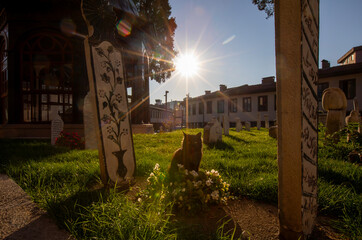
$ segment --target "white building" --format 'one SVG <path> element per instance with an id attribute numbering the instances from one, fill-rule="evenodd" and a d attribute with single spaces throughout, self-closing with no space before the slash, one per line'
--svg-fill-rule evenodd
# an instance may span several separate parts
<path id="1" fill-rule="evenodd" d="M 252 126 L 255 126 L 259 115 L 263 126 L 266 124 L 264 123 L 265 115 L 268 115 L 269 122 L 272 127 L 276 118 L 276 86 L 275 77 L 267 77 L 262 79 L 262 83 L 257 85 L 244 85 L 232 88 L 228 88 L 224 85 L 220 85 L 219 91 L 212 92 L 208 91 L 205 91 L 205 95 L 186 99 L 188 110 L 188 119 L 187 123 L 189 127 L 202 127 L 214 117 L 215 117 L 222 121 L 222 115 L 228 115 L 231 127 L 235 126 L 235 120 L 238 116 L 242 122 L 250 121 Z"/>

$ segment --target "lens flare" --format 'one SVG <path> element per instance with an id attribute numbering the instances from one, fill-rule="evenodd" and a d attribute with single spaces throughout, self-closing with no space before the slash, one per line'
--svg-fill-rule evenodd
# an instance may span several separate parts
<path id="1" fill-rule="evenodd" d="M 198 72 L 199 67 L 199 63 L 197 58 L 194 54 L 188 53 L 189 54 L 184 54 L 178 57 L 175 62 L 176 66 L 176 70 L 186 77 L 190 77 L 194 75 Z"/>
<path id="2" fill-rule="evenodd" d="M 126 20 L 120 20 L 116 25 L 117 30 L 118 34 L 122 36 L 122 37 L 126 37 L 130 35 L 132 30 L 132 27 L 130 23 Z"/>

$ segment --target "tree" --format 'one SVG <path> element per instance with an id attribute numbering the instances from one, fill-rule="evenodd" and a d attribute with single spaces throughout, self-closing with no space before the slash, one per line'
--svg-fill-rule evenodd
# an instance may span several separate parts
<path id="1" fill-rule="evenodd" d="M 261 11 L 265 11 L 267 15 L 266 19 L 272 16 L 273 16 L 274 12 L 274 0 L 252 0 L 252 3 L 258 6 L 258 9 Z"/>
<path id="2" fill-rule="evenodd" d="M 155 80 L 159 83 L 164 82 L 170 77 L 172 72 L 174 69 L 173 59 L 176 54 L 174 47 L 174 35 L 177 25 L 174 17 L 170 17 L 171 13 L 171 7 L 168 0 L 134 0 L 135 3 L 141 17 L 150 22 L 153 30 L 148 32 L 146 41 L 149 49 L 151 50 L 150 55 L 150 62 L 149 67 L 151 78 Z"/>

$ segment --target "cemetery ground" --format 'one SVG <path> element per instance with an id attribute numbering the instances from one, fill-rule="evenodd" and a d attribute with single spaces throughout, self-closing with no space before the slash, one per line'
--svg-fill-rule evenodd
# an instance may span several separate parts
<path id="1" fill-rule="evenodd" d="M 73 150 L 51 146 L 46 140 L 0 140 L 0 173 L 5 173 L 17 182 L 32 198 L 36 202 L 52 216 L 61 227 L 67 229 L 76 239 L 237 239 L 243 231 L 239 225 L 244 226 L 246 218 L 249 223 L 249 228 L 257 232 L 244 232 L 240 238 L 262 239 L 266 236 L 273 236 L 277 240 L 277 202 L 278 186 L 277 141 L 269 136 L 266 129 L 257 130 L 253 127 L 250 132 L 246 131 L 237 132 L 232 128 L 229 136 L 223 136 L 223 142 L 213 146 L 204 145 L 201 169 L 209 170 L 214 169 L 218 170 L 224 180 L 230 184 L 230 192 L 239 199 L 229 201 L 229 205 L 223 208 L 219 206 L 212 206 L 205 213 L 187 214 L 172 211 L 172 203 L 162 205 L 159 201 L 147 202 L 139 201 L 134 193 L 138 187 L 144 188 L 147 178 L 153 170 L 157 162 L 160 166 L 161 171 L 166 171 L 175 150 L 179 147 L 183 135 L 181 131 L 149 135 L 139 134 L 134 135 L 135 152 L 137 163 L 136 177 L 137 183 L 129 193 L 125 194 L 112 188 L 108 189 L 101 188 L 98 157 L 97 150 Z M 318 183 L 319 223 L 316 228 L 316 239 L 362 239 L 362 170 L 359 165 L 348 162 L 347 154 L 355 148 L 354 143 L 346 144 L 344 140 L 337 144 L 325 141 L 322 130 L 319 137 Z M 193 129 L 187 131 L 195 134 L 203 129 Z M 224 218 L 225 210 L 232 218 Z M 263 217 L 255 217 L 256 211 Z M 234 227 L 234 222 L 239 224 Z"/>

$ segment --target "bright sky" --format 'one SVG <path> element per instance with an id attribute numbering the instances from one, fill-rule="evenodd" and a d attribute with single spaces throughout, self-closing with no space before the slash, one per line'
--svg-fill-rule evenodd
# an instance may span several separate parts
<path id="1" fill-rule="evenodd" d="M 192 52 L 198 57 L 199 65 L 198 75 L 186 79 L 185 75 L 173 73 L 172 78 L 161 84 L 150 80 L 150 103 L 154 104 L 156 98 L 165 101 L 165 90 L 169 91 L 167 100 L 182 100 L 188 92 L 192 97 L 203 95 L 205 90 L 217 91 L 220 84 L 224 84 L 228 87 L 234 87 L 246 84 L 260 84 L 262 77 L 275 76 L 275 53 L 274 16 L 266 20 L 266 14 L 258 10 L 256 6 L 252 4 L 252 0 L 170 0 L 172 11 L 172 16 L 176 18 L 177 27 L 175 35 L 175 45 L 180 54 Z M 362 0 L 320 0 L 320 48 L 319 61 L 326 59 L 330 61 L 332 66 L 337 65 L 337 59 L 353 47 L 362 45 L 362 16 L 361 12 L 362 6 Z"/>

